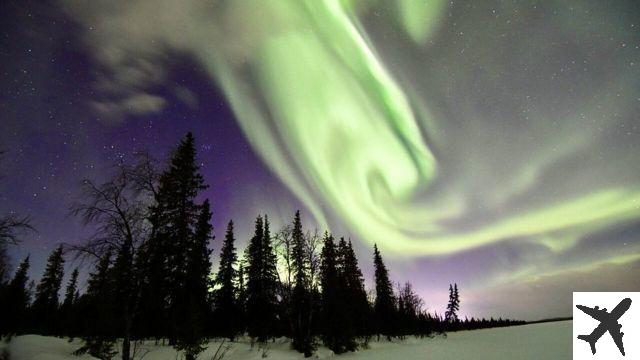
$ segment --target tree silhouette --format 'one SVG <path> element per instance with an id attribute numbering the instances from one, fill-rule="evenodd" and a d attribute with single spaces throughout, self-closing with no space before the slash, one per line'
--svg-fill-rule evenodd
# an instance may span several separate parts
<path id="1" fill-rule="evenodd" d="M 330 349 L 339 354 L 345 351 L 341 325 L 342 313 L 340 288 L 336 250 L 333 236 L 325 232 L 323 246 L 321 254 L 321 276 L 322 298 L 321 308 L 322 310 L 322 329 L 321 333 L 324 344 Z"/>
<path id="2" fill-rule="evenodd" d="M 113 348 L 118 334 L 114 315 L 117 310 L 114 305 L 113 277 L 111 263 L 112 253 L 108 251 L 100 257 L 87 281 L 87 292 L 79 297 L 76 308 L 79 313 L 79 327 L 83 341 L 83 346 L 75 352 L 78 355 L 86 353 L 101 359 L 112 357 L 116 352 Z"/>
<path id="3" fill-rule="evenodd" d="M 60 245 L 49 256 L 45 270 L 40 281 L 37 285 L 35 299 L 32 308 L 32 314 L 34 318 L 36 328 L 42 333 L 48 335 L 56 334 L 58 330 L 58 318 L 59 302 L 58 295 L 64 274 L 63 266 L 65 261 L 63 257 L 63 249 Z"/>
<path id="4" fill-rule="evenodd" d="M 299 211 L 297 211 L 294 218 L 292 237 L 293 242 L 292 255 L 292 268 L 295 281 L 293 289 L 292 298 L 291 320 L 293 329 L 293 339 L 292 346 L 298 351 L 304 353 L 306 357 L 310 357 L 314 350 L 313 341 L 311 337 L 311 313 L 312 309 L 311 294 L 309 287 L 307 259 L 305 255 L 305 241 L 302 230 L 302 226 Z"/>
<path id="5" fill-rule="evenodd" d="M 205 332 L 205 322 L 208 317 L 209 305 L 208 301 L 209 277 L 211 265 L 209 258 L 211 252 L 208 248 L 208 242 L 212 238 L 211 234 L 212 228 L 210 224 L 211 215 L 209 201 L 205 200 L 195 226 L 195 232 L 187 244 L 186 263 L 183 280 L 184 284 L 178 297 L 173 300 L 182 306 L 178 307 L 180 321 L 175 321 L 177 338 L 176 349 L 185 351 L 185 360 L 194 360 L 197 355 L 204 350 Z"/>
<path id="6" fill-rule="evenodd" d="M 395 302 L 392 285 L 389 279 L 388 271 L 384 263 L 381 255 L 376 245 L 374 245 L 375 286 L 376 292 L 374 307 L 377 331 L 379 335 L 385 335 L 389 340 L 394 333 L 395 317 Z"/>
<path id="7" fill-rule="evenodd" d="M 457 285 L 453 286 L 450 283 L 449 290 L 449 301 L 447 306 L 447 310 L 445 314 L 445 321 L 449 323 L 458 323 L 459 321 L 458 315 L 457 313 L 459 309 L 459 295 Z"/>
<path id="8" fill-rule="evenodd" d="M 63 334 L 71 337 L 75 336 L 77 331 L 75 306 L 78 298 L 78 279 L 79 273 L 78 268 L 75 268 L 72 273 L 66 287 L 64 299 L 61 308 L 61 319 Z"/>
<path id="9" fill-rule="evenodd" d="M 275 312 L 277 300 L 276 295 L 276 259 L 272 249 L 268 219 L 263 220 L 260 216 L 256 220 L 254 234 L 246 251 L 247 271 L 246 298 L 246 321 L 249 335 L 261 342 L 266 341 L 273 333 L 275 321 Z"/>
<path id="10" fill-rule="evenodd" d="M 28 255 L 21 263 L 17 269 L 13 278 L 2 290 L 4 292 L 0 294 L 1 308 L 0 313 L 3 319 L 0 325 L 0 336 L 8 334 L 22 334 L 26 329 L 26 325 L 24 321 L 27 315 L 27 311 L 30 299 L 30 293 L 27 285 L 28 281 L 28 272 L 30 264 Z"/>
<path id="11" fill-rule="evenodd" d="M 233 230 L 233 220 L 228 223 L 224 242 L 221 250 L 219 270 L 216 276 L 215 282 L 220 288 L 216 291 L 214 303 L 215 311 L 215 317 L 220 329 L 219 334 L 226 337 L 233 342 L 240 328 L 239 317 L 239 309 L 236 298 L 237 293 L 235 283 L 236 279 L 238 275 L 234 267 L 237 261 L 237 256 L 235 246 L 235 240 Z"/>
<path id="12" fill-rule="evenodd" d="M 168 323 L 165 327 L 169 334 L 169 342 L 179 350 L 184 350 L 186 359 L 193 359 L 200 350 L 204 334 L 199 330 L 190 326 L 201 311 L 202 293 L 199 289 L 203 280 L 200 272 L 208 266 L 200 259 L 206 250 L 201 243 L 206 242 L 201 232 L 199 239 L 196 235 L 197 231 L 206 232 L 202 228 L 203 205 L 198 205 L 195 200 L 200 191 L 207 188 L 196 164 L 195 140 L 192 134 L 188 133 L 175 150 L 168 168 L 160 177 L 154 206 L 150 208 L 150 221 L 153 226 L 149 249 L 160 253 L 151 255 L 158 263 L 152 264 L 152 268 L 159 271 L 159 274 L 146 276 L 153 287 L 152 291 L 166 296 L 167 302 Z M 192 269 L 195 274 L 188 274 Z"/>
<path id="13" fill-rule="evenodd" d="M 137 286 L 134 268 L 134 260 L 136 249 L 143 240 L 146 234 L 146 210 L 143 201 L 139 198 L 133 182 L 125 166 L 120 164 L 115 167 L 115 172 L 111 179 L 101 184 L 97 184 L 87 178 L 83 182 L 83 199 L 73 204 L 71 208 L 71 213 L 80 217 L 85 225 L 91 226 L 94 232 L 85 244 L 72 247 L 81 256 L 88 256 L 94 260 L 100 259 L 107 253 L 116 255 L 113 271 L 115 296 L 113 300 L 117 302 L 116 322 L 122 330 L 123 338 L 121 351 L 123 360 L 130 360 L 130 345 Z"/>
<path id="14" fill-rule="evenodd" d="M 339 247 L 340 257 L 342 263 L 340 267 L 342 270 L 346 293 L 344 306 L 345 306 L 350 317 L 353 334 L 357 336 L 367 336 L 371 334 L 370 330 L 371 324 L 370 320 L 371 311 L 364 285 L 364 278 L 360 269 L 358 263 L 351 241 L 345 243 L 342 237 Z"/>

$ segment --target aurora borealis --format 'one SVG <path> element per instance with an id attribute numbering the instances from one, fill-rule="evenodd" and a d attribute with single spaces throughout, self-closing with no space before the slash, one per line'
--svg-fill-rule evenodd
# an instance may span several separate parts
<path id="1" fill-rule="evenodd" d="M 250 218 L 258 211 L 267 211 L 282 224 L 299 205 L 308 213 L 308 222 L 356 240 L 363 267 L 375 242 L 388 257 L 395 280 L 412 280 L 432 308 L 443 302 L 447 283 L 457 281 L 466 290 L 463 308 L 469 314 L 489 314 L 503 308 L 506 315 L 533 318 L 567 315 L 573 290 L 639 290 L 640 226 L 640 12 L 633 0 L 611 3 L 575 1 L 356 1 L 320 0 L 258 1 L 151 0 L 87 2 L 70 0 L 52 3 L 33 13 L 57 12 L 55 28 L 65 20 L 74 35 L 69 44 L 56 45 L 80 54 L 86 61 L 69 60 L 89 78 L 78 102 L 87 105 L 72 118 L 82 119 L 105 144 L 118 139 L 114 132 L 133 134 L 138 121 L 158 118 L 169 133 L 194 126 L 235 140 L 221 145 L 212 140 L 211 147 L 220 151 L 205 174 L 213 180 L 223 167 L 233 180 L 217 185 L 237 188 L 214 202 L 214 216 Z M 12 111 L 0 141 L 12 145 L 11 132 L 23 137 L 50 129 L 47 119 L 27 130 L 20 120 L 21 111 Z M 10 87 L 3 87 L 3 103 L 16 108 L 27 106 L 23 97 L 9 97 Z M 147 145 L 169 147 L 174 138 L 155 134 Z M 173 72 L 184 61 L 197 70 L 181 77 Z M 242 133 L 211 118 L 223 112 Z M 228 110 L 201 110 L 222 101 Z M 197 126 L 176 118 L 176 113 L 185 118 L 199 117 Z M 87 140 L 78 152 L 85 154 L 96 145 Z M 19 13 L 39 7 L 34 4 L 12 8 Z M 194 88 L 193 84 L 210 84 L 216 91 Z M 255 189 L 266 184 L 274 190 L 268 194 Z M 16 34 L 29 29 L 6 29 L 2 32 Z M 33 106 L 50 105 L 46 96 Z M 16 54 L 3 52 L 3 64 Z M 76 236 L 74 230 L 59 236 Z M 248 232 L 251 224 L 240 224 Z"/>

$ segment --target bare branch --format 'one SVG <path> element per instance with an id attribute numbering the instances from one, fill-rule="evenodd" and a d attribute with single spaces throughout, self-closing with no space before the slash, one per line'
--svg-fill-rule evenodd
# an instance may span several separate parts
<path id="1" fill-rule="evenodd" d="M 29 217 L 22 217 L 12 214 L 4 217 L 0 219 L 0 244 L 14 244 L 14 245 L 19 243 L 19 235 L 24 232 L 29 231 L 35 231 L 34 227 L 31 224 Z"/>
<path id="2" fill-rule="evenodd" d="M 111 180 L 99 185 L 90 180 L 83 180 L 82 200 L 71 205 L 70 210 L 71 214 L 80 218 L 85 225 L 94 224 L 94 233 L 83 245 L 71 247 L 80 257 L 87 256 L 99 258 L 107 252 L 117 252 L 124 246 L 129 247 L 132 252 L 142 240 L 147 232 L 145 223 L 147 207 L 137 196 L 129 174 L 123 166 L 119 165 L 116 173 Z"/>

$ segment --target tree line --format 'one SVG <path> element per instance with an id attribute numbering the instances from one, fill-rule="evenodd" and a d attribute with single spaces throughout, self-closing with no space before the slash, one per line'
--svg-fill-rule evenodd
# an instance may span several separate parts
<path id="1" fill-rule="evenodd" d="M 428 312 L 410 283 L 394 288 L 380 250 L 374 245 L 375 292 L 371 294 L 365 290 L 364 278 L 350 240 L 304 230 L 299 210 L 290 223 L 272 233 L 268 215 L 259 215 L 255 220 L 254 232 L 243 254 L 238 254 L 233 221 L 228 223 L 220 252 L 218 272 L 212 277 L 210 241 L 214 240 L 209 199 L 199 201 L 202 191 L 207 188 L 198 166 L 194 136 L 190 133 L 177 145 L 165 170 L 159 171 L 149 155 L 142 155 L 135 165 L 119 165 L 111 179 L 102 183 L 84 180 L 82 199 L 71 206 L 71 211 L 95 232 L 80 246 L 57 247 L 49 256 L 44 273 L 36 286 L 27 276 L 30 264 L 28 255 L 21 263 L 10 280 L 0 279 L 0 310 L 4 320 L 0 324 L 0 336 L 33 333 L 82 339 L 83 346 L 77 350 L 77 354 L 88 353 L 101 359 L 112 359 L 117 353 L 115 346 L 119 343 L 122 360 L 131 359 L 133 342 L 148 339 L 165 342 L 182 352 L 187 360 L 194 360 L 205 347 L 208 337 L 224 337 L 231 341 L 246 334 L 258 343 L 283 336 L 291 338 L 292 348 L 310 357 L 320 342 L 338 354 L 366 347 L 371 337 L 402 338 L 410 335 L 431 336 L 449 331 L 520 324 L 510 320 L 459 320 L 460 299 L 457 284 L 451 286 L 449 303 L 444 317 Z M 93 264 L 84 293 L 78 288 L 79 269 L 73 270 L 60 300 L 66 252 L 91 260 Z"/>

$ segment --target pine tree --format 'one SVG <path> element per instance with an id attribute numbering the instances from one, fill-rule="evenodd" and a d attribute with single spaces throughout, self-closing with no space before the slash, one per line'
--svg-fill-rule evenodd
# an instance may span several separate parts
<path id="1" fill-rule="evenodd" d="M 6 286 L 4 290 L 2 314 L 3 320 L 0 324 L 0 335 L 11 334 L 21 334 L 26 330 L 24 320 L 26 316 L 30 298 L 29 290 L 27 285 L 28 279 L 28 272 L 30 265 L 28 255 L 19 266 L 12 280 Z"/>
<path id="2" fill-rule="evenodd" d="M 453 292 L 455 303 L 455 307 L 456 315 L 459 310 L 460 306 L 460 300 L 458 288 L 457 283 L 454 283 L 454 294 Z M 457 319 L 457 314 L 456 317 Z"/>
<path id="3" fill-rule="evenodd" d="M 247 272 L 247 301 L 246 305 L 247 319 L 247 326 L 248 332 L 251 337 L 258 337 L 260 341 L 266 341 L 266 331 L 267 324 L 264 323 L 262 311 L 263 291 L 262 271 L 264 259 L 263 260 L 262 246 L 264 227 L 262 217 L 258 216 L 255 223 L 255 231 L 246 250 Z"/>
<path id="4" fill-rule="evenodd" d="M 374 247 L 374 257 L 375 279 L 376 296 L 375 297 L 374 309 L 378 334 L 384 334 L 389 340 L 393 334 L 394 336 L 395 315 L 395 302 L 392 285 L 389 279 L 388 271 L 384 263 L 376 244 Z"/>
<path id="5" fill-rule="evenodd" d="M 346 283 L 347 301 L 347 308 L 355 325 L 355 335 L 362 336 L 370 335 L 370 326 L 369 322 L 371 311 L 364 284 L 364 277 L 358 265 L 358 261 L 355 254 L 351 241 L 349 240 L 345 247 L 341 248 L 343 262 L 342 267 Z"/>
<path id="6" fill-rule="evenodd" d="M 57 333 L 57 327 L 59 304 L 58 292 L 59 292 L 64 274 L 63 265 L 64 267 L 63 249 L 61 245 L 51 253 L 48 259 L 45 271 L 40 281 L 37 286 L 35 300 L 32 307 L 33 311 L 34 321 L 37 329 L 44 335 L 52 335 Z"/>
<path id="7" fill-rule="evenodd" d="M 198 221 L 202 214 L 202 205 L 196 204 L 195 199 L 200 191 L 206 189 L 203 178 L 196 163 L 195 139 L 189 132 L 174 152 L 168 169 L 160 176 L 158 188 L 155 192 L 155 203 L 150 209 L 149 220 L 152 227 L 151 235 L 140 251 L 147 259 L 137 259 L 138 266 L 141 270 L 142 307 L 149 306 L 137 317 L 141 320 L 151 319 L 156 316 L 160 332 L 150 330 L 156 338 L 168 334 L 170 344 L 185 352 L 186 358 L 194 358 L 194 352 L 200 348 L 202 331 L 189 328 L 197 315 L 201 313 L 200 305 L 193 306 L 207 301 L 208 293 L 201 300 L 203 279 L 200 272 L 210 268 L 202 259 L 202 254 L 207 251 L 204 238 L 195 234 L 203 229 L 202 225 L 198 230 Z M 197 293 L 191 294 L 187 289 L 195 288 Z"/>
<path id="8" fill-rule="evenodd" d="M 237 261 L 237 257 L 236 250 L 234 245 L 235 241 L 233 230 L 233 222 L 229 221 L 224 242 L 221 250 L 219 270 L 216 276 L 215 283 L 220 286 L 215 295 L 215 318 L 221 330 L 221 335 L 226 337 L 233 342 L 239 330 L 239 311 L 236 298 L 236 291 L 235 282 L 237 273 L 234 267 Z"/>
<path id="9" fill-rule="evenodd" d="M 275 313 L 277 298 L 277 279 L 278 275 L 277 270 L 277 258 L 273 248 L 272 239 L 270 229 L 270 225 L 267 214 L 264 217 L 264 230 L 261 250 L 262 250 L 263 265 L 262 272 L 262 279 L 264 286 L 266 305 L 269 311 Z"/>
<path id="10" fill-rule="evenodd" d="M 321 331 L 323 342 L 326 346 L 337 354 L 347 351 L 349 339 L 344 335 L 345 325 L 345 317 L 346 313 L 343 304 L 344 297 L 341 287 L 341 282 L 338 267 L 338 256 L 333 237 L 333 236 L 325 232 L 321 254 L 321 268 L 320 272 L 322 292 L 321 305 Z"/>
<path id="11" fill-rule="evenodd" d="M 247 294 L 246 313 L 247 328 L 250 336 L 256 338 L 259 342 L 264 342 L 270 337 L 274 335 L 276 300 L 276 275 L 276 259 L 272 249 L 271 242 L 268 219 L 264 220 L 259 216 L 256 221 L 255 232 L 246 250 L 247 272 L 247 285 L 246 290 Z"/>
<path id="12" fill-rule="evenodd" d="M 69 308 L 72 306 L 76 296 L 77 288 L 77 284 L 79 273 L 77 268 L 75 268 L 72 273 L 70 278 L 67 284 L 64 300 L 62 306 L 64 308 Z"/>
<path id="13" fill-rule="evenodd" d="M 135 315 L 135 331 L 137 336 L 145 338 L 153 338 L 157 341 L 167 335 L 169 299 L 168 290 L 170 280 L 167 265 L 167 248 L 164 237 L 157 234 L 156 230 L 156 224 L 152 224 L 152 234 L 148 240 L 143 243 L 138 252 L 136 263 L 136 271 L 139 277 L 140 295 L 138 302 L 138 310 Z"/>
<path id="14" fill-rule="evenodd" d="M 183 304 L 180 310 L 182 315 L 181 322 L 176 322 L 177 332 L 177 338 L 176 349 L 185 351 L 185 360 L 194 360 L 198 354 L 204 350 L 205 332 L 205 322 L 209 315 L 208 289 L 210 284 L 209 277 L 211 270 L 210 256 L 211 252 L 207 246 L 212 237 L 212 227 L 210 223 L 211 215 L 209 201 L 205 200 L 197 220 L 193 237 L 188 245 L 188 251 L 186 255 L 186 269 L 183 289 L 176 302 Z"/>
<path id="15" fill-rule="evenodd" d="M 459 321 L 458 315 L 457 313 L 459 309 L 459 295 L 458 291 L 457 284 L 451 285 L 450 283 L 449 290 L 449 301 L 447 306 L 447 310 L 445 314 L 445 321 L 448 323 L 458 323 Z"/>
<path id="16" fill-rule="evenodd" d="M 196 163 L 195 141 L 191 133 L 188 133 L 174 153 L 168 170 L 161 175 L 158 193 L 157 205 L 152 209 L 152 217 L 159 219 L 158 235 L 165 238 L 167 264 L 169 272 L 169 311 L 170 321 L 175 326 L 170 326 L 170 343 L 174 344 L 178 341 L 176 332 L 180 327 L 175 325 L 180 324 L 185 320 L 184 316 L 188 309 L 188 305 L 183 297 L 187 276 L 187 255 L 200 208 L 194 201 L 200 190 L 206 189 L 202 176 Z"/>
<path id="17" fill-rule="evenodd" d="M 133 312 L 136 290 L 135 285 L 136 281 L 133 266 L 133 259 L 134 251 L 133 244 L 129 236 L 125 240 L 117 250 L 116 256 L 111 273 L 113 288 L 113 301 L 114 309 L 118 309 L 113 313 L 116 326 L 116 332 L 122 335 L 123 340 L 122 345 L 122 360 L 129 360 L 131 350 L 130 346 L 133 321 Z"/>
<path id="18" fill-rule="evenodd" d="M 83 346 L 75 352 L 76 356 L 86 353 L 98 358 L 112 358 L 116 353 L 114 346 L 117 335 L 115 315 L 116 311 L 114 304 L 114 282 L 111 264 L 111 254 L 108 250 L 98 261 L 94 268 L 94 272 L 90 273 L 87 282 L 87 289 L 86 293 L 79 297 L 76 308 L 79 313 L 79 331 L 82 335 L 83 342 Z"/>
<path id="19" fill-rule="evenodd" d="M 277 258 L 273 248 L 269 222 L 267 214 L 264 217 L 264 230 L 262 243 L 262 255 L 263 263 L 262 274 L 264 307 L 264 311 L 268 314 L 264 323 L 267 324 L 267 336 L 274 337 L 278 329 L 276 325 L 277 321 L 277 289 L 278 283 L 277 279 L 278 275 L 277 270 Z"/>
<path id="20" fill-rule="evenodd" d="M 66 335 L 73 337 L 77 331 L 75 320 L 76 314 L 74 307 L 78 296 L 77 285 L 79 273 L 77 268 L 75 268 L 72 273 L 67 285 L 65 292 L 65 296 L 61 308 L 61 313 L 63 332 Z"/>
<path id="21" fill-rule="evenodd" d="M 237 274 L 237 288 L 236 297 L 237 301 L 236 303 L 238 311 L 237 323 L 238 329 L 238 333 L 244 334 L 246 327 L 246 308 L 247 300 L 246 283 L 245 268 L 244 261 L 240 261 L 240 263 Z"/>
<path id="22" fill-rule="evenodd" d="M 453 311 L 454 313 L 453 306 L 454 308 L 453 291 L 453 287 L 451 283 L 449 286 L 449 298 L 447 306 L 447 309 L 445 313 L 445 321 L 447 322 L 451 322 L 453 317 Z"/>
<path id="23" fill-rule="evenodd" d="M 339 280 L 339 289 L 341 301 L 341 307 L 343 308 L 342 333 L 344 346 L 346 351 L 355 351 L 357 346 L 354 338 L 358 335 L 366 335 L 366 329 L 367 321 L 369 314 L 369 305 L 366 298 L 366 293 L 364 289 L 363 277 L 361 272 L 357 265 L 357 261 L 351 243 L 347 243 L 344 238 L 341 238 L 337 247 L 337 265 Z"/>
<path id="24" fill-rule="evenodd" d="M 292 255 L 293 255 L 292 267 L 294 278 L 294 284 L 292 298 L 291 320 L 293 333 L 293 339 L 292 344 L 295 350 L 304 353 L 306 357 L 310 357 L 314 349 L 311 333 L 311 294 L 308 288 L 307 262 L 306 262 L 304 237 L 302 231 L 302 227 L 299 210 L 297 211 L 294 218 L 292 237 L 293 243 Z"/>

